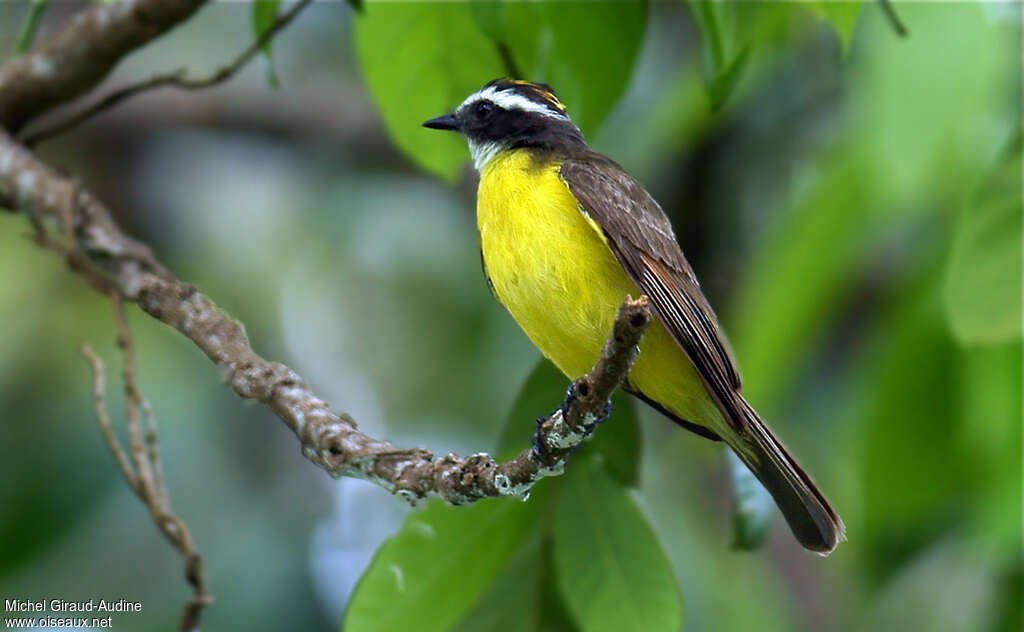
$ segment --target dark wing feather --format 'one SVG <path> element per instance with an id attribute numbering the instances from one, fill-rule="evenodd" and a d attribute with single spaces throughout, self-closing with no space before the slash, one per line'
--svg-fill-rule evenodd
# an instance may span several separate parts
<path id="1" fill-rule="evenodd" d="M 844 524 L 811 480 L 740 394 L 740 380 L 713 312 L 703 295 L 693 272 L 676 241 L 669 222 L 659 205 L 615 163 L 599 154 L 587 153 L 572 156 L 562 163 L 559 173 L 582 208 L 601 228 L 613 253 L 632 279 L 650 300 L 655 314 L 690 359 L 731 426 L 736 436 L 722 436 L 771 493 L 797 538 L 807 548 L 828 555 L 844 536 Z"/>
<path id="2" fill-rule="evenodd" d="M 598 154 L 588 153 L 565 160 L 560 168 L 560 175 L 580 204 L 582 210 L 600 226 L 614 255 L 643 293 L 649 297 L 656 315 L 690 359 L 733 425 L 740 431 L 744 417 L 737 405 L 735 396 L 740 388 L 740 378 L 720 330 L 714 313 L 700 289 L 697 279 L 679 247 L 668 219 L 656 201 L 612 160 Z"/>

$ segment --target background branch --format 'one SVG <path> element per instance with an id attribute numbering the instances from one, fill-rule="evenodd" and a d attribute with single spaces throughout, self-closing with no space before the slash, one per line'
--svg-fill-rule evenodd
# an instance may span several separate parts
<path id="1" fill-rule="evenodd" d="M 599 364 L 573 387 L 577 396 L 563 413 L 552 416 L 539 430 L 537 454 L 526 449 L 517 459 L 498 467 L 487 454 L 462 459 L 453 455 L 437 458 L 426 449 L 399 449 L 389 443 L 361 434 L 351 416 L 332 412 L 325 401 L 315 395 L 294 370 L 281 363 L 266 360 L 252 351 L 242 326 L 192 286 L 177 279 L 155 259 L 149 247 L 123 234 L 104 205 L 86 190 L 39 161 L 33 153 L 0 131 L 0 182 L 12 187 L 15 206 L 29 214 L 37 228 L 54 219 L 75 239 L 74 247 L 56 248 L 97 290 L 113 286 L 122 299 L 136 301 L 145 312 L 180 331 L 202 350 L 226 374 L 228 383 L 241 398 L 258 400 L 271 408 L 299 438 L 304 456 L 335 477 L 346 476 L 366 479 L 414 501 L 434 492 L 456 505 L 485 497 L 524 493 L 539 475 L 556 473 L 565 457 L 588 434 L 579 430 L 603 415 L 605 403 L 628 370 L 634 348 L 650 321 L 646 301 L 627 302 L 617 318 L 616 327 Z M 37 239 L 48 246 L 57 243 L 45 233 Z"/>
<path id="2" fill-rule="evenodd" d="M 879 3 L 886 19 L 896 34 L 901 37 L 906 37 L 910 34 L 907 28 L 900 18 L 895 9 L 891 0 L 879 0 Z"/>
<path id="3" fill-rule="evenodd" d="M 80 351 L 92 367 L 94 407 L 103 436 L 116 461 L 126 482 L 146 507 L 157 527 L 185 559 L 185 578 L 193 588 L 193 594 L 183 608 L 180 626 L 182 632 L 199 630 L 203 608 L 212 602 L 212 597 L 207 590 L 201 557 L 184 522 L 172 512 L 167 491 L 161 473 L 155 421 L 150 408 L 137 387 L 134 360 L 134 345 L 124 317 L 121 299 L 117 293 L 111 294 L 118 330 L 118 346 L 122 349 L 123 381 L 126 399 L 126 416 L 130 439 L 130 452 L 126 453 L 115 436 L 105 401 L 105 374 L 102 362 L 89 346 L 83 346 Z"/>
<path id="4" fill-rule="evenodd" d="M 132 2 L 115 2 L 91 7 L 76 14 L 67 26 L 51 38 L 34 47 L 30 54 L 12 60 L 0 67 L 0 125 L 12 132 L 19 130 L 25 123 L 56 106 L 82 95 L 101 81 L 126 54 L 152 40 L 189 17 L 203 4 L 206 0 L 136 0 Z"/>
<path id="5" fill-rule="evenodd" d="M 159 87 L 174 87 L 187 90 L 197 90 L 213 86 L 230 79 L 308 5 L 311 0 L 301 0 L 280 16 L 244 51 L 237 56 L 235 60 L 206 77 L 191 79 L 184 76 L 186 69 L 181 69 L 129 85 L 116 90 L 102 98 L 97 102 L 59 122 L 26 136 L 24 144 L 30 147 L 41 141 L 63 133 L 130 98 Z"/>

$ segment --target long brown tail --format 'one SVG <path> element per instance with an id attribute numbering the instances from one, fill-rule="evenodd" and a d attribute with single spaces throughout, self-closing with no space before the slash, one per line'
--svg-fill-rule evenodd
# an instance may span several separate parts
<path id="1" fill-rule="evenodd" d="M 824 555 L 831 553 L 840 541 L 845 540 L 845 528 L 842 521 L 817 488 L 811 479 L 797 463 L 749 404 L 739 398 L 747 430 L 741 437 L 731 433 L 724 439 L 761 482 L 773 497 L 796 538 L 805 547 Z"/>

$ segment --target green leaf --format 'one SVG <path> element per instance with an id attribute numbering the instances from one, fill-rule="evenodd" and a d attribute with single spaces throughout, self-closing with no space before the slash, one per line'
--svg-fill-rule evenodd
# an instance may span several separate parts
<path id="1" fill-rule="evenodd" d="M 1005 559 L 1012 559 L 1020 549 L 1022 481 L 1021 476 L 1006 476 L 1007 472 L 1016 471 L 1021 464 L 1022 410 L 1024 406 L 1024 369 L 1019 344 L 1007 343 L 1002 345 L 986 345 L 961 350 L 958 403 L 960 424 L 953 441 L 970 464 L 967 469 L 971 489 L 964 495 L 970 497 L 976 510 L 970 518 L 975 539 L 984 543 L 984 549 L 999 552 Z"/>
<path id="2" fill-rule="evenodd" d="M 717 110 L 723 106 L 735 87 L 749 57 L 750 47 L 747 46 L 734 58 L 728 67 L 712 77 L 707 88 L 712 109 Z"/>
<path id="3" fill-rule="evenodd" d="M 257 39 L 261 37 L 272 27 L 276 21 L 280 0 L 253 0 L 251 10 L 251 22 L 254 35 Z M 279 87 L 279 83 L 274 65 L 272 53 L 272 40 L 267 42 L 260 48 L 268 84 L 275 89 Z"/>
<path id="4" fill-rule="evenodd" d="M 940 276 L 937 253 L 922 268 L 917 279 L 908 279 L 880 322 L 852 379 L 861 389 L 845 413 L 861 425 L 856 436 L 861 447 L 856 456 L 863 498 L 857 541 L 864 545 L 863 564 L 870 577 L 881 578 L 909 560 L 930 538 L 947 529 L 956 498 L 967 497 L 966 474 L 971 467 L 957 435 L 957 409 L 963 377 L 956 346 L 944 327 L 940 296 Z"/>
<path id="5" fill-rule="evenodd" d="M 734 36 L 735 7 L 727 3 L 695 0 L 691 0 L 686 3 L 692 14 L 693 18 L 701 32 L 702 42 L 702 51 L 706 65 L 713 75 L 720 69 L 725 67 L 731 63 L 731 52 Z"/>
<path id="6" fill-rule="evenodd" d="M 742 78 L 753 73 L 756 68 L 746 71 L 755 65 L 755 52 L 760 66 L 771 59 L 770 51 L 790 48 L 796 36 L 792 28 L 799 22 L 797 13 L 805 10 L 806 3 L 764 2 L 739 2 L 719 0 L 685 0 L 700 34 L 702 70 L 708 97 L 712 111 L 721 108 L 735 91 Z"/>
<path id="7" fill-rule="evenodd" d="M 423 121 L 451 111 L 467 96 L 488 81 L 503 74 L 503 66 L 494 43 L 483 34 L 477 26 L 469 3 L 371 3 L 356 21 L 356 47 L 364 77 L 389 133 L 397 145 L 421 167 L 453 182 L 469 156 L 464 139 L 453 133 L 426 129 L 421 126 Z"/>
<path id="8" fill-rule="evenodd" d="M 762 546 L 771 529 L 771 522 L 775 505 L 771 496 L 753 474 L 731 450 L 726 450 L 734 498 L 734 534 L 733 547 L 742 550 L 755 550 Z"/>
<path id="9" fill-rule="evenodd" d="M 515 554 L 471 610 L 464 616 L 451 632 L 531 632 L 537 629 L 537 612 L 540 602 L 540 590 L 539 585 L 542 575 L 542 559 L 540 537 L 535 537 L 528 540 Z"/>
<path id="10" fill-rule="evenodd" d="M 608 474 L 597 458 L 577 458 L 572 461 L 556 510 L 554 526 L 554 556 L 558 584 L 570 612 L 583 632 L 616 632 L 641 628 L 646 632 L 678 632 L 682 622 L 682 602 L 673 572 L 650 526 L 628 491 Z"/>
<path id="11" fill-rule="evenodd" d="M 1022 332 L 1022 252 L 1021 155 L 1021 133 L 1018 129 L 1015 140 L 1001 160 L 962 209 L 954 238 L 944 290 L 945 307 L 950 326 L 958 341 L 966 345 L 989 344 L 1020 340 Z"/>
<path id="12" fill-rule="evenodd" d="M 555 584 L 550 538 L 538 533 L 536 537 L 529 538 L 491 585 L 485 594 L 455 628 L 452 632 L 573 632 L 578 629 L 572 622 Z"/>
<path id="13" fill-rule="evenodd" d="M 15 56 L 21 55 L 28 51 L 32 44 L 42 18 L 49 4 L 49 0 L 31 0 L 26 18 L 21 31 L 15 44 L 14 51 Z"/>
<path id="14" fill-rule="evenodd" d="M 521 544 L 540 514 L 545 499 L 537 493 L 526 503 L 510 499 L 488 500 L 467 507 L 451 507 L 440 501 L 431 502 L 424 510 L 411 514 L 400 532 L 383 544 L 360 581 L 345 614 L 342 629 L 348 632 L 388 630 L 446 631 L 459 621 L 475 604 Z"/>
<path id="15" fill-rule="evenodd" d="M 557 572 L 555 566 L 553 552 L 553 539 L 547 534 L 543 543 L 541 568 L 542 572 L 538 585 L 540 594 L 537 621 L 537 632 L 578 632 L 579 628 L 573 621 L 567 606 L 557 584 Z"/>
<path id="16" fill-rule="evenodd" d="M 347 0 L 348 5 L 356 12 L 363 12 L 364 4 L 363 0 Z"/>
<path id="17" fill-rule="evenodd" d="M 646 2 L 620 3 L 554 2 L 532 3 L 467 3 L 373 4 L 356 24 L 356 44 L 363 72 L 386 125 L 395 142 L 420 165 L 452 182 L 468 155 L 462 138 L 420 128 L 423 121 L 451 110 L 468 95 L 493 78 L 509 74 L 513 66 L 529 80 L 549 82 L 567 105 L 574 121 L 586 135 L 594 132 L 627 87 L 642 42 L 646 21 Z"/>
<path id="18" fill-rule="evenodd" d="M 504 18 L 504 3 L 496 0 L 470 0 L 470 6 L 474 20 L 478 28 L 496 43 L 504 42 L 505 35 Z"/>
<path id="19" fill-rule="evenodd" d="M 626 89 L 642 44 L 647 20 L 647 3 L 638 0 L 622 2 L 502 2 L 504 33 L 515 64 L 527 80 L 544 82 L 551 85 L 567 108 L 573 120 L 586 136 L 593 134 Z"/>
<path id="20" fill-rule="evenodd" d="M 501 460 L 512 458 L 530 445 L 536 418 L 549 415 L 561 404 L 570 381 L 548 360 L 541 358 L 524 383 L 506 420 L 499 444 L 498 453 Z M 629 486 L 634 486 L 638 483 L 641 444 L 640 429 L 636 414 L 636 402 L 625 393 L 618 392 L 612 397 L 613 413 L 584 445 L 584 449 L 589 452 L 598 452 L 604 455 L 606 468 L 617 480 Z"/>
<path id="21" fill-rule="evenodd" d="M 813 12 L 830 23 L 836 32 L 840 41 L 841 53 L 844 57 L 848 54 L 854 28 L 863 3 L 859 0 L 818 0 L 808 5 Z"/>
<path id="22" fill-rule="evenodd" d="M 735 3 L 701 0 L 688 0 L 686 3 L 701 33 L 702 61 L 709 99 L 713 110 L 719 109 L 732 92 L 740 76 L 748 58 L 750 45 L 739 37 L 737 24 L 740 14 L 749 14 L 750 9 L 746 7 L 738 7 Z"/>

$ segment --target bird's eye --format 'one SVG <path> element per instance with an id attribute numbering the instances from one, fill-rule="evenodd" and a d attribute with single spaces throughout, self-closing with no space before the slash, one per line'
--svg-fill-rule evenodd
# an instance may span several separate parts
<path id="1" fill-rule="evenodd" d="M 479 118 L 485 118 L 489 116 L 494 112 L 495 108 L 494 104 L 489 101 L 478 101 L 473 108 L 474 114 Z"/>

